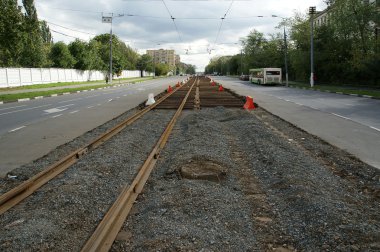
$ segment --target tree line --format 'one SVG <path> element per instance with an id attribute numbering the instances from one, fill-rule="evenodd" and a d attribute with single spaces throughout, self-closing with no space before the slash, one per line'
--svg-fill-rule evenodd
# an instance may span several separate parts
<path id="1" fill-rule="evenodd" d="M 380 21 L 379 3 L 369 4 L 364 1 L 350 0 L 327 1 L 329 14 L 326 22 L 314 27 L 314 60 L 316 79 L 317 83 L 354 84 L 363 84 L 373 86 L 380 86 L 380 42 L 378 25 Z M 218 72 L 224 75 L 228 73 L 238 75 L 242 73 L 248 74 L 250 68 L 273 67 L 280 67 L 284 69 L 285 63 L 284 59 L 285 51 L 284 36 L 282 32 L 266 35 L 256 30 L 252 30 L 247 37 L 241 39 L 242 53 L 231 56 L 214 57 L 204 71 L 208 73 Z M 287 27 L 289 79 L 308 82 L 310 75 L 310 36 L 311 28 L 309 14 L 296 13 L 293 17 L 286 19 L 279 23 L 278 28 L 282 30 L 283 26 Z"/>
<path id="2" fill-rule="evenodd" d="M 37 12 L 34 4 L 34 0 L 22 0 L 22 6 L 18 6 L 18 0 L 0 0 L 0 67 L 39 67 L 72 68 L 82 70 L 97 70 L 109 72 L 110 48 L 110 34 L 101 34 L 96 36 L 89 41 L 84 41 L 77 39 L 67 45 L 63 42 L 58 42 L 54 43 L 50 29 L 46 22 L 38 19 Z M 113 65 L 112 70 L 115 75 L 120 75 L 122 70 L 134 70 L 138 69 L 152 72 L 156 69 L 156 75 L 165 75 L 171 70 L 167 64 L 160 63 L 153 65 L 153 61 L 149 55 L 140 55 L 134 50 L 113 34 L 112 41 L 113 52 L 112 57 Z M 177 72 L 195 72 L 195 67 L 191 65 L 181 63 L 176 66 Z"/>

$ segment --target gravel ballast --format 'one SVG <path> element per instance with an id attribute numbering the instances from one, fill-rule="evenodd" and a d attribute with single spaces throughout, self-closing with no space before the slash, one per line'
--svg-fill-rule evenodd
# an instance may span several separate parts
<path id="1" fill-rule="evenodd" d="M 346 153 L 276 117 L 260 108 L 250 112 L 240 109 L 216 108 L 183 111 L 153 172 L 112 247 L 112 251 L 379 251 L 380 195 L 380 172 Z M 172 110 L 155 110 L 125 129 L 111 140 L 85 156 L 65 172 L 23 202 L 0 217 L 0 251 L 79 251 L 113 202 L 124 185 L 131 182 L 134 176 L 174 113 Z M 18 179 L 29 177 L 45 164 L 57 159 L 100 132 L 100 129 L 87 133 L 86 137 L 59 148 L 42 159 L 14 172 Z M 1 182 L 2 193 L 19 182 L 12 182 L 8 179 Z"/>

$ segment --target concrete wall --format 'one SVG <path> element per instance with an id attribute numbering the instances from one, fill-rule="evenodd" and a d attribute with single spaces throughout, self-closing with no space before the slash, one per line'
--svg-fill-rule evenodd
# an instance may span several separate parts
<path id="1" fill-rule="evenodd" d="M 15 87 L 28 85 L 41 84 L 53 83 L 62 82 L 80 82 L 101 80 L 105 80 L 105 76 L 103 72 L 97 71 L 86 71 L 71 69 L 42 68 L 41 68 L 0 68 L 0 88 L 9 87 Z M 114 77 L 114 79 L 125 78 L 140 77 L 141 73 L 139 70 L 123 70 L 121 77 Z M 149 72 L 144 72 L 142 76 L 151 76 Z"/>

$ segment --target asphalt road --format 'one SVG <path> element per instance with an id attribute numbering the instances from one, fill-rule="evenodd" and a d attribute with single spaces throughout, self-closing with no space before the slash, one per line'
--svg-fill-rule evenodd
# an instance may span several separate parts
<path id="1" fill-rule="evenodd" d="M 152 80 L 136 84 L 91 91 L 16 103 L 0 104 L 0 176 L 3 177 L 9 172 L 18 167 L 34 160 L 46 154 L 55 148 L 108 121 L 136 106 L 147 99 L 149 93 L 157 94 L 165 90 L 169 84 L 173 85 L 177 82 L 182 80 L 187 77 L 171 77 L 171 78 Z"/>
<path id="2" fill-rule="evenodd" d="M 314 91 L 282 87 L 264 86 L 253 85 L 247 81 L 241 81 L 235 78 L 223 77 L 215 77 L 214 79 L 241 95 L 249 95 L 253 97 L 255 102 L 272 113 L 288 121 L 310 133 L 317 136 L 334 145 L 349 152 L 370 165 L 380 168 L 380 100 L 344 95 Z"/>

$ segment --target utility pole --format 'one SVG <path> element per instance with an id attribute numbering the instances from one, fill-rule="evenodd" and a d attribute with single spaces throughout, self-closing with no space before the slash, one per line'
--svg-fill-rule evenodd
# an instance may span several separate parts
<path id="1" fill-rule="evenodd" d="M 286 87 L 288 87 L 288 68 L 287 51 L 287 42 L 286 27 L 285 18 L 276 15 L 272 15 L 272 17 L 279 18 L 281 18 L 283 23 L 284 35 L 284 57 L 285 69 L 286 83 Z"/>
<path id="2" fill-rule="evenodd" d="M 242 55 L 243 49 L 241 49 L 241 52 L 240 57 L 241 55 L 240 60 L 240 65 L 241 75 L 243 75 L 243 70 L 242 59 Z"/>
<path id="3" fill-rule="evenodd" d="M 110 16 L 103 16 L 102 14 L 102 22 L 105 23 L 109 23 L 111 24 L 110 35 L 110 56 L 109 73 L 109 83 L 112 84 L 113 75 L 112 72 L 112 44 L 113 30 L 112 32 L 113 18 L 114 18 L 113 13 L 109 13 L 112 15 Z M 115 17 L 121 17 L 125 15 L 123 14 L 117 14 L 119 15 Z"/>
<path id="4" fill-rule="evenodd" d="M 316 12 L 316 7 L 311 7 L 309 8 L 310 20 L 311 31 L 310 44 L 310 65 L 311 69 L 310 82 L 310 86 L 313 87 L 314 87 L 314 44 L 313 40 L 314 34 L 314 15 Z"/>
<path id="5" fill-rule="evenodd" d="M 286 33 L 285 24 L 284 25 L 284 43 L 285 51 L 284 49 L 285 57 L 285 66 L 286 82 L 286 87 L 290 86 L 289 85 L 288 80 L 288 70 L 287 49 L 287 37 Z"/>

